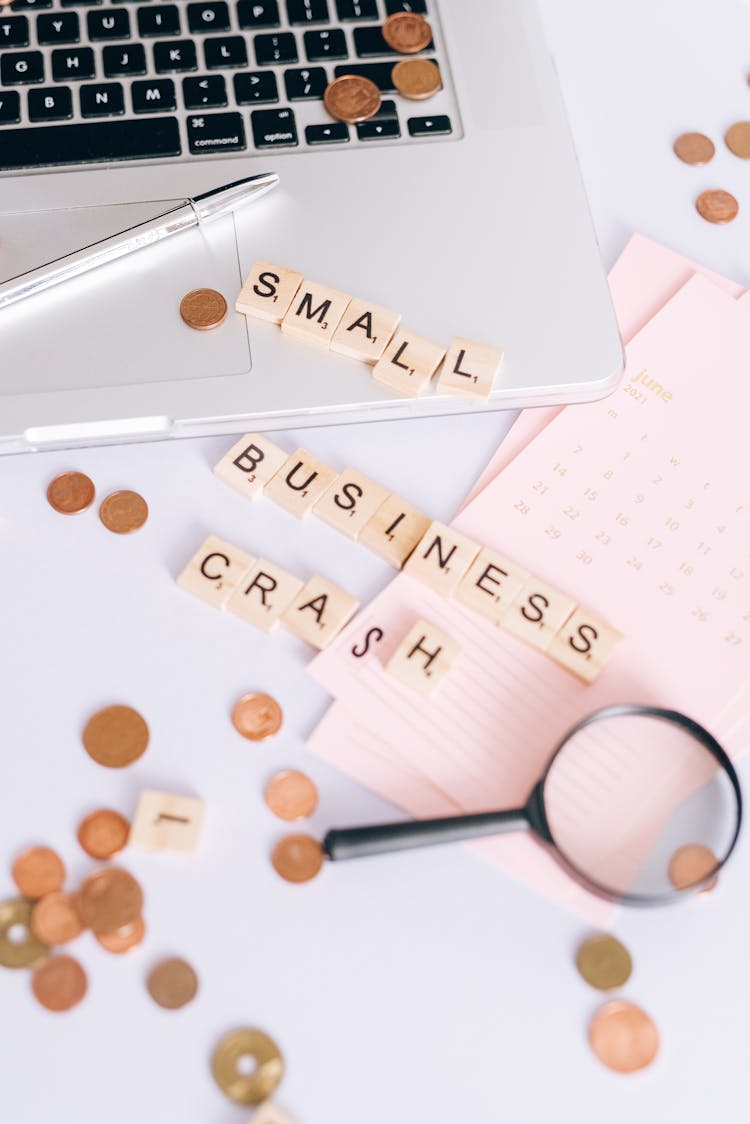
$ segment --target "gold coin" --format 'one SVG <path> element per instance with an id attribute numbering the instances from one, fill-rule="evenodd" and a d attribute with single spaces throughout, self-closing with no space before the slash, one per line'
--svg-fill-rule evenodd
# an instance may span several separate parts
<path id="1" fill-rule="evenodd" d="M 50 482 L 47 489 L 47 500 L 54 510 L 62 514 L 74 514 L 82 512 L 90 507 L 95 497 L 95 488 L 93 483 L 87 475 L 76 471 L 70 471 L 59 475 Z"/>
<path id="2" fill-rule="evenodd" d="M 696 200 L 696 209 L 705 220 L 714 224 L 723 224 L 733 221 L 739 212 L 739 205 L 735 197 L 730 193 L 720 189 L 705 190 Z"/>
<path id="3" fill-rule="evenodd" d="M 66 1011 L 77 1005 L 85 996 L 87 989 L 87 976 L 78 961 L 68 956 L 54 956 L 42 962 L 34 971 L 32 977 L 32 990 L 39 1003 L 49 1011 L 58 1012 Z"/>
<path id="4" fill-rule="evenodd" d="M 400 53 L 415 53 L 429 47 L 432 40 L 432 33 L 429 23 L 422 15 L 408 12 L 396 12 L 387 18 L 382 27 L 382 34 L 384 39 L 389 46 Z"/>
<path id="5" fill-rule="evenodd" d="M 110 809 L 99 809 L 86 816 L 80 823 L 77 833 L 78 840 L 85 853 L 96 860 L 108 860 L 121 851 L 127 844 L 130 828 L 128 821 L 119 813 Z"/>
<path id="6" fill-rule="evenodd" d="M 603 1064 L 616 1072 L 629 1073 L 646 1067 L 654 1060 L 659 1048 L 659 1038 L 658 1031 L 653 1021 L 642 1009 L 631 1003 L 623 1001 L 613 1001 L 606 1004 L 595 1013 L 589 1028 L 589 1040 L 592 1050 Z"/>
<path id="7" fill-rule="evenodd" d="M 115 705 L 103 709 L 93 715 L 87 723 L 82 736 L 84 747 L 91 758 L 101 765 L 110 768 L 122 768 L 131 764 L 142 756 L 148 746 L 149 732 L 146 722 L 135 709 L 123 705 Z"/>
<path id="8" fill-rule="evenodd" d="M 728 129 L 725 135 L 725 142 L 730 151 L 735 155 L 743 159 L 750 159 L 750 121 L 742 121 L 734 124 Z"/>
<path id="9" fill-rule="evenodd" d="M 278 842 L 272 853 L 272 863 L 276 871 L 284 880 L 294 883 L 302 883 L 311 880 L 320 872 L 323 862 L 323 851 L 320 843 L 311 836 L 303 834 L 293 834 L 285 837 Z"/>
<path id="10" fill-rule="evenodd" d="M 191 291 L 182 299 L 180 306 L 180 314 L 184 322 L 191 328 L 204 331 L 215 328 L 222 324 L 228 315 L 228 304 L 223 295 L 214 289 L 204 288 Z"/>
<path id="11" fill-rule="evenodd" d="M 698 166 L 708 164 L 715 154 L 715 147 L 710 138 L 701 133 L 695 132 L 686 132 L 675 139 L 673 146 L 673 151 L 681 161 L 689 165 Z"/>
<path id="12" fill-rule="evenodd" d="M 276 734 L 282 726 L 283 713 L 277 701 L 270 695 L 260 692 L 254 692 L 241 697 L 234 706 L 231 717 L 236 730 L 246 739 L 254 741 L 263 741 Z"/>
<path id="13" fill-rule="evenodd" d="M 145 937 L 145 924 L 141 916 L 134 921 L 109 934 L 94 934 L 95 938 L 101 947 L 113 954 L 123 954 L 140 945 Z"/>
<path id="14" fill-rule="evenodd" d="M 79 910 L 83 923 L 97 935 L 110 935 L 133 923 L 142 915 L 143 895 L 138 882 L 127 872 L 118 868 L 104 868 L 92 874 L 84 880 L 78 895 Z"/>
<path id="15" fill-rule="evenodd" d="M 110 531 L 117 534 L 129 534 L 141 528 L 148 519 L 148 505 L 141 495 L 131 490 L 121 490 L 109 494 L 103 501 L 99 509 L 99 517 L 104 526 Z"/>
<path id="16" fill-rule="evenodd" d="M 147 977 L 147 988 L 152 998 L 160 1007 L 170 1010 L 180 1009 L 193 1000 L 198 990 L 198 977 L 190 964 L 183 959 L 175 957 L 164 960 L 153 968 Z"/>
<path id="17" fill-rule="evenodd" d="M 63 944 L 75 939 L 83 932 L 83 925 L 79 913 L 75 896 L 61 891 L 56 891 L 42 897 L 34 906 L 31 917 L 31 930 L 38 940 L 47 945 Z"/>
<path id="18" fill-rule="evenodd" d="M 264 799 L 269 809 L 279 818 L 286 821 L 293 821 L 309 817 L 315 811 L 318 801 L 318 793 L 314 782 L 305 774 L 297 770 L 285 770 L 276 774 L 267 784 L 264 793 Z"/>
<path id="19" fill-rule="evenodd" d="M 400 61 L 394 65 L 392 72 L 392 83 L 403 96 L 413 100 L 422 100 L 428 98 L 441 89 L 442 82 L 439 68 L 435 63 L 427 59 L 414 59 Z"/>
<path id="20" fill-rule="evenodd" d="M 711 849 L 701 844 L 688 844 L 677 849 L 671 857 L 668 869 L 668 875 L 671 883 L 678 890 L 688 889 L 701 883 L 715 871 L 719 864 L 716 856 Z M 708 892 L 714 889 L 718 881 L 718 876 L 715 876 L 702 888 L 702 892 Z"/>
<path id="21" fill-rule="evenodd" d="M 217 1084 L 232 1101 L 243 1106 L 254 1106 L 261 1103 L 273 1094 L 280 1082 L 284 1072 L 284 1062 L 278 1046 L 267 1034 L 255 1028 L 242 1028 L 224 1035 L 215 1048 L 211 1064 L 212 1074 Z M 252 1071 L 246 1071 L 252 1065 Z"/>
<path id="22" fill-rule="evenodd" d="M 324 104 L 326 109 L 333 118 L 352 124 L 363 122 L 373 117 L 381 107 L 381 95 L 378 86 L 369 79 L 356 75 L 342 75 L 327 86 L 324 95 Z"/>
<path id="23" fill-rule="evenodd" d="M 35 900 L 62 888 L 66 873 L 64 864 L 56 852 L 47 846 L 36 846 L 25 851 L 15 859 L 12 869 L 12 876 L 16 885 L 24 897 Z"/>
<path id="24" fill-rule="evenodd" d="M 628 980 L 632 971 L 632 962 L 630 954 L 623 944 L 610 934 L 598 934 L 587 939 L 579 947 L 576 957 L 576 966 L 583 979 L 593 987 L 605 991 L 620 987 Z"/>
<path id="25" fill-rule="evenodd" d="M 48 955 L 48 948 L 34 936 L 30 928 L 33 903 L 25 899 L 11 899 L 0 902 L 0 965 L 7 968 L 29 968 Z"/>

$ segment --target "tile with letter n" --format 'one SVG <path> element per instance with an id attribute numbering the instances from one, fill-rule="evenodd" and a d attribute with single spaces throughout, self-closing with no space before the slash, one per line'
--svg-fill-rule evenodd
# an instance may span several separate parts
<path id="1" fill-rule="evenodd" d="M 339 324 L 350 302 L 351 296 L 304 278 L 281 324 L 281 330 L 308 343 L 328 348 Z"/>
<path id="2" fill-rule="evenodd" d="M 350 302 L 331 341 L 331 350 L 340 354 L 372 364 L 377 363 L 394 334 L 401 320 L 401 313 L 355 297 Z"/>
<path id="3" fill-rule="evenodd" d="M 502 628 L 517 636 L 542 652 L 546 652 L 552 643 L 554 637 L 576 608 L 576 602 L 562 592 L 532 576 L 517 595 L 502 621 Z"/>
<path id="4" fill-rule="evenodd" d="M 381 505 L 388 495 L 387 490 L 358 471 L 350 467 L 341 472 L 321 498 L 314 504 L 314 515 L 349 538 L 356 540 L 364 527 Z"/>
<path id="5" fill-rule="evenodd" d="M 317 501 L 327 490 L 339 474 L 305 450 L 301 448 L 291 455 L 265 487 L 265 493 L 267 497 L 298 518 L 303 518 L 308 515 Z"/>
<path id="6" fill-rule="evenodd" d="M 554 637 L 546 653 L 550 658 L 585 682 L 592 683 L 601 673 L 623 636 L 600 617 L 582 606 L 578 606 Z"/>
<path id="7" fill-rule="evenodd" d="M 404 566 L 404 572 L 425 584 L 444 596 L 452 595 L 480 550 L 479 544 L 442 523 L 435 521 L 431 525 Z"/>
<path id="8" fill-rule="evenodd" d="M 223 610 L 237 584 L 253 563 L 254 559 L 243 551 L 219 538 L 211 535 L 204 542 L 177 578 L 177 584 L 184 590 L 193 594 L 217 609 Z"/>
<path id="9" fill-rule="evenodd" d="M 491 393 L 496 376 L 500 369 L 503 358 L 503 350 L 463 338 L 457 337 L 451 341 L 437 384 L 438 393 L 460 396 L 475 400 L 486 401 Z"/>
<path id="10" fill-rule="evenodd" d="M 131 828 L 128 841 L 129 846 L 151 851 L 167 851 L 193 854 L 198 850 L 205 818 L 205 803 L 199 799 L 150 790 L 146 790 L 141 794 Z"/>
<path id="11" fill-rule="evenodd" d="M 245 574 L 227 602 L 227 610 L 255 627 L 269 633 L 275 630 L 282 615 L 304 584 L 299 578 L 266 559 L 259 559 L 251 569 Z"/>
<path id="12" fill-rule="evenodd" d="M 442 630 L 433 624 L 424 620 L 418 620 L 401 642 L 386 665 L 386 671 L 406 686 L 428 697 L 433 696 L 451 669 L 461 652 L 460 645 Z"/>
<path id="13" fill-rule="evenodd" d="M 215 466 L 213 470 L 216 476 L 250 500 L 256 500 L 263 492 L 265 486 L 268 482 L 288 459 L 288 453 L 261 434 L 247 434 L 234 444 Z"/>
<path id="14" fill-rule="evenodd" d="M 387 497 L 362 530 L 359 536 L 359 542 L 398 570 L 402 567 L 431 525 L 431 519 L 396 494 L 392 494 Z"/>
<path id="15" fill-rule="evenodd" d="M 290 631 L 320 651 L 328 646 L 355 613 L 359 605 L 359 601 L 337 586 L 317 574 L 304 585 L 282 617 L 282 624 Z"/>
<path id="16" fill-rule="evenodd" d="M 237 311 L 246 315 L 268 320 L 273 323 L 280 324 L 303 280 L 303 275 L 298 272 L 260 259 L 253 264 L 236 302 Z"/>
<path id="17" fill-rule="evenodd" d="M 494 623 L 499 624 L 510 608 L 515 598 L 527 582 L 530 576 L 528 572 L 504 556 L 489 548 L 483 548 L 477 556 L 462 579 L 454 595 L 461 603 L 476 611 Z"/>
<path id="18" fill-rule="evenodd" d="M 403 394 L 414 397 L 418 396 L 426 390 L 432 377 L 445 355 L 445 348 L 404 328 L 400 328 L 393 337 L 373 369 L 373 377 Z"/>

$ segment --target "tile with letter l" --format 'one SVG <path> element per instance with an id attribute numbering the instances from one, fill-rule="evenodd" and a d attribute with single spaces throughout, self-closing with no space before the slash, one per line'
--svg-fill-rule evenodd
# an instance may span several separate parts
<path id="1" fill-rule="evenodd" d="M 272 632 L 278 625 L 280 617 L 303 586 L 302 580 L 266 559 L 260 559 L 245 574 L 227 601 L 226 610 L 265 632 Z"/>
<path id="2" fill-rule="evenodd" d="M 511 606 L 502 619 L 502 627 L 543 652 L 549 648 L 555 635 L 571 615 L 576 607 L 575 601 L 555 588 L 531 576 L 514 600 Z"/>
<path id="3" fill-rule="evenodd" d="M 479 613 L 494 623 L 499 624 L 515 598 L 527 582 L 530 574 L 515 563 L 495 551 L 485 547 L 479 553 L 461 580 L 454 596 L 458 601 Z"/>
<path id="4" fill-rule="evenodd" d="M 330 526 L 352 539 L 356 540 L 364 527 L 386 498 L 388 494 L 387 490 L 355 469 L 349 467 L 340 473 L 324 494 L 315 504 L 313 510 L 315 515 Z"/>
<path id="5" fill-rule="evenodd" d="M 394 311 L 361 299 L 357 298 L 351 300 L 331 342 L 331 351 L 372 364 L 377 363 L 395 332 L 401 320 L 401 314 Z"/>
<path id="6" fill-rule="evenodd" d="M 304 279 L 281 323 L 281 330 L 307 343 L 328 348 L 351 298 L 347 294 Z"/>
<path id="7" fill-rule="evenodd" d="M 338 475 L 334 470 L 305 450 L 301 448 L 291 455 L 267 484 L 265 488 L 265 495 L 270 499 L 298 518 L 303 518 L 309 514 L 315 504 L 329 488 Z"/>
<path id="8" fill-rule="evenodd" d="M 386 665 L 386 670 L 406 686 L 428 697 L 433 696 L 451 669 L 461 651 L 460 645 L 442 630 L 425 620 L 418 620 L 401 642 Z"/>
<path id="9" fill-rule="evenodd" d="M 205 802 L 199 799 L 150 790 L 146 790 L 141 794 L 131 828 L 128 841 L 129 845 L 151 851 L 169 851 L 193 854 L 198 849 L 205 818 Z"/>
<path id="10" fill-rule="evenodd" d="M 457 337 L 451 341 L 437 384 L 437 392 L 485 402 L 489 397 L 497 374 L 501 367 L 504 352 L 500 349 L 463 338 Z"/>
<path id="11" fill-rule="evenodd" d="M 606 665 L 618 644 L 623 639 L 623 635 L 597 615 L 582 606 L 578 606 L 554 637 L 546 653 L 549 657 L 587 683 L 594 682 Z"/>
<path id="12" fill-rule="evenodd" d="M 303 277 L 302 273 L 259 259 L 253 265 L 238 297 L 235 306 L 237 311 L 246 315 L 267 320 L 273 323 L 280 324 L 301 284 Z"/>
<path id="13" fill-rule="evenodd" d="M 282 617 L 282 625 L 317 649 L 322 650 L 332 641 L 354 614 L 359 606 L 359 601 L 337 586 L 319 575 L 315 575 L 304 585 Z"/>
<path id="14" fill-rule="evenodd" d="M 395 494 L 391 494 L 384 501 L 360 533 L 358 542 L 397 569 L 401 569 L 430 526 L 432 519 Z"/>
<path id="15" fill-rule="evenodd" d="M 422 394 L 427 388 L 433 375 L 445 356 L 445 348 L 402 327 L 396 332 L 373 369 L 373 378 L 408 396 L 416 397 Z"/>
<path id="16" fill-rule="evenodd" d="M 288 459 L 288 453 L 261 434 L 247 434 L 234 444 L 215 466 L 213 471 L 216 476 L 253 502 L 262 494 L 265 486 Z"/>
<path id="17" fill-rule="evenodd" d="M 235 587 L 254 562 L 254 558 L 238 548 L 211 534 L 204 542 L 177 578 L 177 584 L 183 589 L 193 594 L 218 609 L 223 610 Z"/>
<path id="18" fill-rule="evenodd" d="M 480 550 L 479 544 L 442 523 L 435 521 L 430 526 L 405 564 L 404 571 L 446 597 L 452 595 Z"/>

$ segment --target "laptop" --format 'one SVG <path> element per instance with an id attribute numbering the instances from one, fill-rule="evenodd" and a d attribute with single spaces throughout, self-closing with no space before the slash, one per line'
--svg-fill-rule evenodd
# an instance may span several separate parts
<path id="1" fill-rule="evenodd" d="M 621 345 L 554 68 L 532 0 L 15 0 L 0 9 L 0 282 L 145 220 L 177 201 L 259 172 L 277 172 L 279 187 L 232 215 L 5 309 L 0 324 L 0 452 L 407 417 L 471 412 L 593 400 L 613 390 L 623 367 Z M 504 365 L 486 406 L 430 390 L 419 399 L 406 398 L 373 378 L 371 366 L 300 342 L 271 324 L 232 312 L 221 328 L 196 333 L 179 319 L 180 300 L 190 288 L 217 287 L 233 307 L 244 277 L 259 258 L 298 271 L 313 281 L 398 311 L 404 326 L 446 347 L 455 335 L 505 349 Z M 433 41 L 420 55 L 439 65 L 443 87 L 428 100 L 408 100 L 392 84 L 395 55 L 381 33 L 383 20 L 399 10 L 425 14 Z M 381 90 L 382 105 L 374 119 L 352 126 L 333 120 L 322 97 L 332 78 L 351 73 L 369 77 Z"/>

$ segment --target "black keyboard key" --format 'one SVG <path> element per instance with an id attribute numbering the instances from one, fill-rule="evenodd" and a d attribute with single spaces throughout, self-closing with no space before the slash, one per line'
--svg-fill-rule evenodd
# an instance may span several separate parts
<path id="1" fill-rule="evenodd" d="M 288 100 L 322 99 L 328 83 L 328 79 L 325 69 L 321 67 L 313 67 L 306 69 L 292 69 L 284 71 L 284 78 L 287 96 Z"/>
<path id="2" fill-rule="evenodd" d="M 13 52 L 2 55 L 0 59 L 0 82 L 4 85 L 22 85 L 42 82 L 44 78 L 44 61 L 42 53 L 37 51 L 29 51 L 25 52 Z"/>
<path id="3" fill-rule="evenodd" d="M 27 17 L 23 16 L 0 18 L 0 49 L 11 47 L 23 47 L 29 45 L 29 22 Z"/>
<path id="4" fill-rule="evenodd" d="M 354 43 L 356 54 L 361 58 L 394 55 L 398 54 L 385 40 L 380 26 L 355 27 L 354 34 Z M 424 50 L 431 50 L 433 46 L 432 40 Z"/>
<path id="5" fill-rule="evenodd" d="M 271 71 L 237 74 L 234 78 L 235 97 L 238 104 L 268 103 L 277 102 L 279 98 L 276 76 Z"/>
<path id="6" fill-rule="evenodd" d="M 162 73 L 188 71 L 197 69 L 197 57 L 195 43 L 189 39 L 170 42 L 158 43 L 154 44 L 154 61 L 157 72 Z"/>
<path id="7" fill-rule="evenodd" d="M 262 27 L 278 27 L 280 23 L 279 9 L 277 0 L 239 0 L 238 7 L 238 15 L 240 27 L 244 29 L 254 29 Z"/>
<path id="8" fill-rule="evenodd" d="M 225 79 L 221 74 L 203 77 L 190 77 L 183 79 L 183 97 L 186 109 L 200 109 L 221 108 L 227 106 L 228 102 Z"/>
<path id="9" fill-rule="evenodd" d="M 225 113 L 189 117 L 187 122 L 188 138 L 191 154 L 216 154 L 243 150 L 247 147 L 241 113 Z"/>
<path id="10" fill-rule="evenodd" d="M 20 119 L 20 96 L 18 92 L 14 91 L 4 91 L 0 90 L 0 125 L 17 123 Z"/>
<path id="11" fill-rule="evenodd" d="M 350 138 L 348 126 L 343 121 L 330 124 L 322 125 L 308 125 L 305 130 L 305 137 L 308 144 L 313 145 L 318 145 L 347 142 Z"/>
<path id="12" fill-rule="evenodd" d="M 212 33 L 230 30 L 230 23 L 228 5 L 224 0 L 217 0 L 217 2 L 189 3 L 187 7 L 189 28 L 192 33 Z"/>
<path id="13" fill-rule="evenodd" d="M 304 33 L 304 39 L 305 49 L 308 61 L 313 62 L 325 61 L 329 59 L 342 59 L 348 56 L 345 33 L 340 29 L 327 29 L 325 30 L 309 30 Z"/>
<path id="14" fill-rule="evenodd" d="M 122 85 L 118 83 L 107 83 L 82 86 L 80 92 L 81 113 L 83 117 L 92 117 L 121 115 L 125 112 L 124 93 Z"/>
<path id="15" fill-rule="evenodd" d="M 124 77 L 134 75 L 140 75 L 146 73 L 146 59 L 144 47 L 140 44 L 117 46 L 107 46 L 103 48 L 102 55 L 105 77 Z"/>
<path id="16" fill-rule="evenodd" d="M 360 140 L 366 141 L 397 138 L 401 136 L 398 119 L 394 117 L 377 117 L 357 125 L 357 133 Z"/>
<path id="17" fill-rule="evenodd" d="M 181 155 L 178 123 L 174 117 L 162 117 L 115 121 L 93 122 L 17 129 L 3 133 L 0 148 L 0 168 L 9 169 L 90 163 L 95 162 L 169 157 Z"/>
<path id="18" fill-rule="evenodd" d="M 248 63 L 247 49 L 244 38 L 240 36 L 233 36 L 225 38 L 215 37 L 209 38 L 204 41 L 205 64 L 208 69 L 224 69 L 246 67 Z"/>
<path id="19" fill-rule="evenodd" d="M 143 7 L 138 9 L 138 26 L 139 34 L 143 37 L 149 37 L 167 35 L 179 35 L 181 30 L 179 9 L 173 4 L 161 4 L 157 9 L 151 9 Z"/>
<path id="20" fill-rule="evenodd" d="M 286 32 L 277 34 L 259 34 L 254 37 L 254 42 L 257 64 L 261 66 L 279 63 L 298 63 L 298 57 L 295 37 L 293 33 Z"/>
<path id="21" fill-rule="evenodd" d="M 176 109 L 176 98 L 174 82 L 170 79 L 153 79 L 149 80 L 134 81 L 131 85 L 131 94 L 134 113 L 147 113 L 160 112 Z"/>
<path id="22" fill-rule="evenodd" d="M 308 24 L 316 22 L 329 22 L 329 16 L 327 0 L 287 0 L 287 11 L 290 24 Z"/>
<path id="23" fill-rule="evenodd" d="M 51 55 L 53 80 L 58 81 L 83 80 L 95 77 L 95 59 L 93 49 L 88 47 L 81 48 L 66 48 L 52 51 Z"/>
<path id="24" fill-rule="evenodd" d="M 102 0 L 61 0 L 62 7 L 73 7 L 77 6 L 86 7 L 99 6 L 102 2 Z"/>
<path id="25" fill-rule="evenodd" d="M 336 0 L 336 6 L 339 18 L 341 20 L 378 19 L 378 13 L 376 0 Z"/>
<path id="26" fill-rule="evenodd" d="M 337 65 L 334 69 L 336 77 L 346 74 L 355 74 L 369 78 L 377 85 L 382 92 L 394 92 L 395 88 L 391 76 L 394 64 L 390 61 L 381 63 L 350 63 Z"/>
<path id="27" fill-rule="evenodd" d="M 14 12 L 23 10 L 36 11 L 52 8 L 53 0 L 14 0 L 13 7 Z"/>
<path id="28" fill-rule="evenodd" d="M 39 16 L 36 25 L 39 45 L 56 45 L 64 43 L 76 43 L 80 41 L 80 25 L 78 13 L 73 12 L 45 14 Z"/>
<path id="29" fill-rule="evenodd" d="M 128 11 L 124 9 L 116 9 L 114 10 L 89 12 L 87 17 L 88 35 L 92 41 L 130 38 L 130 19 Z"/>
<path id="30" fill-rule="evenodd" d="M 255 110 L 251 112 L 251 121 L 255 146 L 260 149 L 294 146 L 298 145 L 298 138 L 294 113 L 291 109 L 280 109 L 278 110 Z"/>
<path id="31" fill-rule="evenodd" d="M 424 0 L 385 0 L 386 12 L 388 15 L 400 12 L 410 12 L 418 14 L 426 14 L 427 10 L 427 6 Z"/>
<path id="32" fill-rule="evenodd" d="M 28 100 L 29 119 L 33 122 L 60 120 L 71 118 L 73 114 L 73 102 L 71 90 L 63 86 L 38 88 L 29 91 Z"/>
<path id="33" fill-rule="evenodd" d="M 436 135 L 444 135 L 452 133 L 452 128 L 450 120 L 447 115 L 435 115 L 430 117 L 413 117 L 408 119 L 408 129 L 411 136 L 416 137 L 422 137 Z"/>

